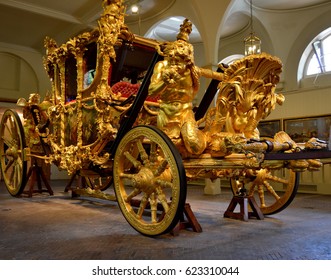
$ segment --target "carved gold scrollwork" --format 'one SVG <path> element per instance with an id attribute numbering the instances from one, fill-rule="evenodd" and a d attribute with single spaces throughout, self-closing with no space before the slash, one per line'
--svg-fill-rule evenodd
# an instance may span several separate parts
<path id="1" fill-rule="evenodd" d="M 39 136 L 44 136 L 43 141 L 51 147 L 52 152 L 45 161 L 49 162 L 53 162 L 61 169 L 65 169 L 71 174 L 91 163 L 101 166 L 106 165 L 109 158 L 108 153 L 99 154 L 103 146 L 100 142 L 107 142 L 115 137 L 117 131 L 119 119 L 119 114 L 113 106 L 109 106 L 112 102 L 112 93 L 108 83 L 108 75 L 110 67 L 110 58 L 116 59 L 116 56 L 114 47 L 118 40 L 120 34 L 123 39 L 133 38 L 133 36 L 124 24 L 124 7 L 121 0 L 103 0 L 103 6 L 104 10 L 98 22 L 98 28 L 89 32 L 85 32 L 69 40 L 65 43 L 58 46 L 54 39 L 46 37 L 44 43 L 46 50 L 46 54 L 44 60 L 44 66 L 52 81 L 52 103 L 46 111 L 47 115 L 51 121 L 52 129 L 52 133 L 46 134 L 33 127 L 36 135 L 31 141 L 31 144 L 40 142 Z M 83 56 L 88 44 L 93 41 L 98 43 L 98 56 L 97 60 L 100 65 L 101 78 L 99 83 L 88 97 L 83 96 L 84 64 Z M 77 90 L 75 101 L 68 104 L 65 98 L 66 86 L 66 62 L 69 57 L 74 57 L 76 62 L 77 74 Z M 84 120 L 83 110 L 87 111 L 92 110 L 96 110 L 96 115 L 95 124 L 98 126 L 96 130 L 98 134 L 95 142 L 88 145 L 83 145 L 84 130 L 83 132 Z M 76 124 L 77 129 L 76 134 L 77 142 L 68 144 L 65 140 L 65 133 L 68 119 L 72 119 L 76 118 Z M 28 126 L 31 121 L 30 117 L 27 117 L 26 126 Z M 39 106 L 40 102 L 35 103 Z"/>

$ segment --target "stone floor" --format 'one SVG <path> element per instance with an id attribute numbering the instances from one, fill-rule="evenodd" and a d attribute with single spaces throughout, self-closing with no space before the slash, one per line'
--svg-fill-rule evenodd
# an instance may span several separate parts
<path id="1" fill-rule="evenodd" d="M 188 230 L 181 230 L 178 236 L 168 234 L 153 238 L 143 236 L 129 226 L 115 202 L 86 198 L 72 199 L 70 193 L 64 193 L 65 181 L 52 181 L 54 196 L 46 194 L 37 194 L 32 197 L 13 198 L 8 194 L 2 181 L 0 186 L 0 259 L 5 260 L 108 260 L 112 259 L 123 260 L 133 259 L 150 260 L 174 259 L 183 260 L 193 259 L 248 260 L 331 260 L 331 196 L 308 194 L 298 194 L 288 208 L 277 214 L 261 220 L 251 219 L 247 222 L 222 217 L 232 197 L 229 190 L 222 190 L 222 194 L 214 196 L 204 195 L 202 186 L 189 186 L 188 200 L 204 232 L 198 233 Z"/>

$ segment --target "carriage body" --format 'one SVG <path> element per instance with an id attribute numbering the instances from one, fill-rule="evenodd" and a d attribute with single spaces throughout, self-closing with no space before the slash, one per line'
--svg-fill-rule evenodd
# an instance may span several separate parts
<path id="1" fill-rule="evenodd" d="M 140 85 L 139 79 L 143 79 L 155 51 L 152 45 L 142 44 L 137 40 L 129 42 L 121 42 L 115 47 L 116 59 L 99 53 L 97 42 L 88 43 L 86 53 L 84 52 L 77 57 L 69 53 L 62 65 L 52 64 L 54 68 L 55 82 L 52 100 L 52 104 L 48 109 L 48 114 L 52 124 L 50 134 L 47 141 L 52 150 L 49 160 L 57 164 L 59 168 L 67 170 L 71 174 L 82 169 L 88 169 L 91 164 L 100 165 L 100 161 L 105 163 L 111 158 L 105 151 L 116 137 L 124 113 L 133 102 L 126 102 L 129 98 L 137 95 Z M 97 58 L 96 64 L 90 66 L 88 59 Z M 95 70 L 95 75 L 90 85 L 88 83 Z M 77 69 L 77 66 L 82 64 L 81 69 Z M 67 70 L 70 74 L 61 74 L 61 72 L 66 73 Z M 88 54 L 92 49 L 92 55 Z"/>
<path id="2" fill-rule="evenodd" d="M 121 1 L 104 1 L 103 6 L 104 10 L 98 22 L 98 27 L 90 31 L 80 34 L 61 45 L 57 45 L 53 39 L 46 37 L 44 42 L 46 53 L 44 60 L 44 66 L 51 82 L 51 92 L 46 94 L 45 99 L 41 100 L 39 93 L 31 93 L 28 99 L 22 98 L 18 100 L 17 105 L 23 107 L 24 125 L 14 110 L 9 110 L 2 120 L 2 168 L 8 189 L 12 195 L 19 196 L 23 191 L 26 185 L 27 161 L 33 162 L 40 161 L 47 164 L 54 164 L 61 170 L 66 170 L 71 175 L 86 176 L 89 182 L 91 177 L 110 177 L 112 170 L 112 155 L 111 150 L 115 150 L 113 144 L 121 124 L 126 121 L 130 109 L 137 94 L 143 102 L 147 99 L 142 110 L 136 110 L 142 117 L 135 119 L 135 124 L 151 124 L 155 116 L 149 114 L 158 106 L 156 98 L 146 98 L 146 88 L 148 81 L 144 78 L 155 56 L 157 41 L 132 34 L 124 24 L 124 8 Z M 11 157 L 14 152 L 15 164 L 11 163 L 7 156 Z M 144 94 L 138 92 L 144 82 Z M 11 150 L 10 146 L 16 146 Z"/>
<path id="3" fill-rule="evenodd" d="M 207 90 L 199 108 L 193 113 L 191 83 L 183 81 L 179 89 L 173 82 L 187 74 L 177 75 L 178 65 L 171 65 L 166 76 L 156 72 L 167 55 L 161 55 L 162 47 L 159 42 L 134 35 L 125 27 L 122 0 L 108 1 L 104 0 L 104 12 L 98 22 L 98 28 L 80 35 L 59 46 L 50 37 L 45 40 L 46 54 L 44 64 L 52 83 L 52 90 L 42 102 L 38 94 L 33 93 L 28 100 L 20 99 L 18 105 L 23 106 L 25 122 L 23 127 L 17 114 L 10 110 L 4 114 L 1 131 L 1 165 L 7 188 L 12 195 L 19 196 L 23 191 L 26 183 L 27 161 L 41 160 L 48 164 L 52 163 L 72 176 L 78 176 L 84 179 L 88 188 L 84 184 L 80 194 L 99 194 L 113 184 L 118 203 L 127 221 L 140 233 L 152 236 L 162 234 L 174 228 L 182 217 L 186 198 L 187 181 L 208 178 L 212 179 L 223 178 L 230 180 L 232 189 L 236 194 L 245 184 L 249 197 L 257 194 L 263 214 L 272 214 L 283 210 L 293 199 L 298 186 L 297 172 L 321 167 L 317 159 L 321 153 L 296 153 L 307 148 L 292 142 L 283 131 L 273 139 L 260 139 L 257 128 L 258 122 L 269 115 L 276 105 L 283 103 L 283 96 L 275 92 L 282 65 L 278 59 L 266 54 L 246 57 L 229 67 L 220 66 L 217 72 L 199 68 L 190 63 L 191 70 L 197 75 L 212 78 L 211 85 Z M 190 26 L 185 22 L 178 37 L 179 44 L 173 44 L 179 51 L 188 50 L 173 60 L 186 58 L 192 54 L 186 38 Z M 172 87 L 170 94 L 162 91 L 160 96 L 154 93 L 152 83 L 158 83 L 157 77 L 162 77 L 164 84 L 161 88 Z M 325 143 L 311 141 L 312 151 L 324 150 L 324 157 L 330 157 Z M 218 91 L 216 108 L 207 108 Z M 173 113 L 162 119 L 158 118 L 168 109 Z M 191 93 L 182 95 L 171 94 L 185 91 Z M 267 200 L 266 195 L 271 195 L 271 203 Z M 169 43 L 164 49 L 172 49 Z"/>

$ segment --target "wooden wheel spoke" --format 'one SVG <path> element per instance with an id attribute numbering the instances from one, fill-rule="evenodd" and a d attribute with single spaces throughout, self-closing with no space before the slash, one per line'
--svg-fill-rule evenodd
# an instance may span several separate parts
<path id="1" fill-rule="evenodd" d="M 11 170 L 9 171 L 10 175 L 10 182 L 12 182 L 12 186 L 16 188 L 19 185 L 20 181 L 20 175 L 22 171 L 20 164 L 19 165 L 17 161 L 12 163 L 13 166 Z"/>
<path id="2" fill-rule="evenodd" d="M 126 202 L 129 202 L 135 197 L 141 193 L 141 190 L 137 188 L 135 188 L 125 199 Z"/>
<path id="3" fill-rule="evenodd" d="M 141 168 L 141 162 L 139 161 L 127 151 L 123 153 L 125 154 L 124 155 L 128 161 L 129 160 L 132 163 L 134 167 L 138 169 Z"/>
<path id="4" fill-rule="evenodd" d="M 14 164 L 14 160 L 12 159 L 10 159 L 8 163 L 7 163 L 5 168 L 4 171 L 4 172 L 8 172 L 8 171 L 13 164 Z"/>
<path id="5" fill-rule="evenodd" d="M 149 201 L 148 202 L 148 197 L 146 193 L 141 200 L 138 211 L 137 210 L 137 215 L 139 218 L 140 220 L 142 217 L 144 212 Z"/>
<path id="6" fill-rule="evenodd" d="M 12 131 L 13 123 L 11 122 L 10 121 L 10 118 L 7 118 L 8 121 L 9 119 L 8 123 L 7 121 L 4 122 L 4 131 L 9 133 L 9 136 L 12 138 L 14 138 Z M 10 123 L 9 125 L 9 121 Z"/>
<path id="7" fill-rule="evenodd" d="M 19 185 L 20 181 L 19 177 L 20 178 L 21 169 L 19 165 L 17 163 L 14 168 L 14 186 L 17 187 Z"/>
<path id="8" fill-rule="evenodd" d="M 8 119 L 10 124 L 9 126 L 6 122 L 6 127 L 10 135 L 13 139 L 17 139 L 18 137 L 18 129 L 12 117 L 9 117 Z"/>
<path id="9" fill-rule="evenodd" d="M 126 179 L 132 179 L 133 177 L 133 175 L 132 174 L 122 173 L 121 173 L 119 177 L 122 179 L 128 178 Z"/>
<path id="10" fill-rule="evenodd" d="M 15 165 L 8 173 L 10 180 L 11 183 L 12 181 L 12 185 L 15 186 L 16 186 L 15 169 Z"/>
<path id="11" fill-rule="evenodd" d="M 157 199 L 155 193 L 152 193 L 150 197 L 150 201 L 151 215 L 151 222 L 153 223 L 157 223 L 157 206 L 158 204 Z"/>
<path id="12" fill-rule="evenodd" d="M 157 154 L 158 156 L 157 152 L 158 148 L 157 150 L 158 145 L 154 142 L 152 142 L 150 146 L 150 158 L 149 158 L 151 163 L 157 163 Z"/>
<path id="13" fill-rule="evenodd" d="M 160 164 L 156 171 L 154 172 L 154 176 L 157 177 L 161 175 L 166 169 L 168 165 L 168 161 L 167 160 L 163 160 Z"/>
<path id="14" fill-rule="evenodd" d="M 253 195 L 255 190 L 255 188 L 257 184 L 253 182 L 252 182 L 251 186 L 249 188 L 248 195 Z"/>
<path id="15" fill-rule="evenodd" d="M 22 167 L 23 163 L 22 157 L 21 159 L 19 156 L 16 160 L 16 164 L 21 167 Z"/>
<path id="16" fill-rule="evenodd" d="M 11 141 L 3 136 L 2 137 L 3 143 L 9 148 L 13 147 L 13 146 L 16 144 L 12 143 L 16 141 Z M 12 138 L 11 140 L 13 140 Z"/>
<path id="17" fill-rule="evenodd" d="M 271 195 L 277 200 L 281 199 L 280 198 L 272 186 L 266 181 L 263 182 L 263 183 L 266 188 Z"/>
<path id="18" fill-rule="evenodd" d="M 143 165 L 148 165 L 149 163 L 149 157 L 146 151 L 143 146 L 142 142 L 139 138 L 136 142 L 139 153 L 141 158 L 143 162 Z"/>
<path id="19" fill-rule="evenodd" d="M 162 188 L 162 189 L 166 188 L 171 189 L 173 189 L 174 185 L 173 187 L 173 183 L 165 180 L 156 180 L 156 184 Z"/>
<path id="20" fill-rule="evenodd" d="M 158 195 L 158 199 L 161 203 L 163 207 L 165 213 L 167 213 L 169 209 L 169 206 L 166 195 L 162 190 L 161 188 L 156 188 L 156 191 Z"/>
<path id="21" fill-rule="evenodd" d="M 268 178 L 270 181 L 281 183 L 286 184 L 290 183 L 289 182 L 289 180 L 281 178 L 277 176 L 269 175 Z"/>
<path id="22" fill-rule="evenodd" d="M 260 202 L 260 206 L 261 208 L 266 207 L 265 200 L 265 196 L 264 189 L 263 185 L 258 185 L 257 190 L 258 188 L 258 193 Z"/>

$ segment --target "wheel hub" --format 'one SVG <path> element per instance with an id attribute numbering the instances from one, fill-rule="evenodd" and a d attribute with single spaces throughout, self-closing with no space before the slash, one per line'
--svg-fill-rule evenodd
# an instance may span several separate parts
<path id="1" fill-rule="evenodd" d="M 132 181 L 133 186 L 148 194 L 150 194 L 154 192 L 155 188 L 155 184 L 154 175 L 151 169 L 150 169 L 146 167 L 142 167 L 138 173 L 133 175 L 131 179 Z"/>
<path id="2" fill-rule="evenodd" d="M 259 184 L 262 184 L 267 178 L 268 173 L 266 169 L 261 169 L 257 171 L 256 174 L 256 179 L 254 181 Z"/>
<path id="3" fill-rule="evenodd" d="M 11 157 L 15 159 L 19 158 L 18 157 L 18 151 L 15 147 L 11 147 L 6 150 L 6 155 L 7 157 Z"/>

